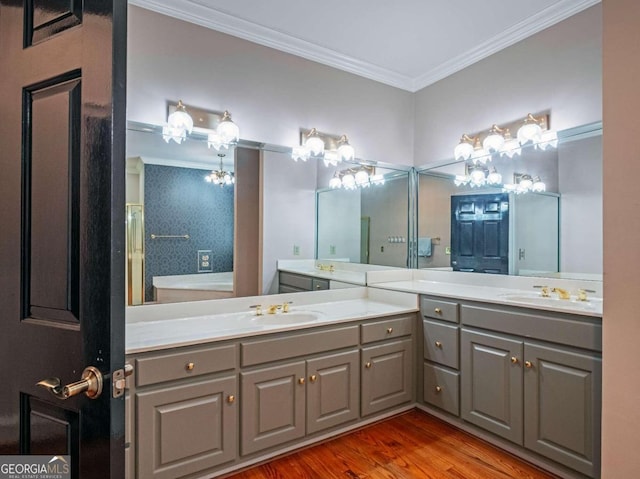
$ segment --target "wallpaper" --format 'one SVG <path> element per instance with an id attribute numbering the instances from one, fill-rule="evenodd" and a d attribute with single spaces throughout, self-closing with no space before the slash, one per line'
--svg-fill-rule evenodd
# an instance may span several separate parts
<path id="1" fill-rule="evenodd" d="M 198 250 L 211 250 L 211 272 L 233 271 L 234 190 L 233 186 L 220 187 L 204 181 L 205 170 L 153 165 L 146 164 L 145 168 L 144 203 L 145 241 L 145 301 L 153 301 L 152 277 L 157 276 L 191 274 L 198 273 Z M 151 239 L 151 234 L 160 235 L 189 235 L 190 239 Z"/>

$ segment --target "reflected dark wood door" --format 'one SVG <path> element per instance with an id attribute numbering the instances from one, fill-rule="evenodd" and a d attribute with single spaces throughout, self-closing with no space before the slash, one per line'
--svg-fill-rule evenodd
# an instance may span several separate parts
<path id="1" fill-rule="evenodd" d="M 72 477 L 86 479 L 124 477 L 124 397 L 112 397 L 111 374 L 124 366 L 124 153 L 126 57 L 126 0 L 0 0 L 0 113 L 0 223 L 1 232 L 0 264 L 0 454 L 70 455 Z M 104 376 L 103 393 L 93 400 L 83 394 L 64 400 L 35 385 L 45 378 L 59 378 L 62 385 L 77 382 L 86 366 L 95 366 Z"/>
<path id="2" fill-rule="evenodd" d="M 502 274 L 508 274 L 509 234 L 509 203 L 508 194 L 504 193 L 497 194 L 461 195 L 451 196 L 451 265 L 454 271 L 478 272 Z"/>

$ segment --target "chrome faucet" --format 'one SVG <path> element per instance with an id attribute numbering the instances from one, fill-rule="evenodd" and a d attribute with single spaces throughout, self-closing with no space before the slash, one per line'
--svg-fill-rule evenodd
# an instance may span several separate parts
<path id="1" fill-rule="evenodd" d="M 570 299 L 570 295 L 569 291 L 566 290 L 561 288 L 557 288 L 553 287 L 551 291 L 556 293 L 558 294 L 558 298 L 562 300 L 568 300 Z"/>

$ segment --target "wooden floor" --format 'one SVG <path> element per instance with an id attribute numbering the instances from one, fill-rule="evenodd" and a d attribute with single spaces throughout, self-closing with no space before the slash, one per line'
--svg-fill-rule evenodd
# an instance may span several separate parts
<path id="1" fill-rule="evenodd" d="M 463 479 L 546 479 L 555 477 L 536 468 L 419 410 L 415 410 L 373 425 L 327 442 L 278 459 L 234 475 L 232 479 L 257 479 L 261 478 L 278 479 L 330 478 L 357 479 L 407 479 L 411 478 L 428 479 L 448 478 Z"/>

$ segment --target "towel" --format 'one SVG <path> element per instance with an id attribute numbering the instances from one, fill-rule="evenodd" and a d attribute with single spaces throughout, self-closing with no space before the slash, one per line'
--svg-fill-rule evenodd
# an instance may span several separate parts
<path id="1" fill-rule="evenodd" d="M 418 257 L 430 257 L 432 253 L 432 237 L 418 237 Z"/>

